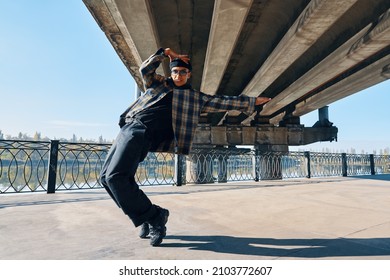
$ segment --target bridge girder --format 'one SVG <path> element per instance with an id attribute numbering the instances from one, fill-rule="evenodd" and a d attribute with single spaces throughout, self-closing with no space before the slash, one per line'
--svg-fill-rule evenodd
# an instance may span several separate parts
<path id="1" fill-rule="evenodd" d="M 203 143 L 213 139 L 226 139 L 225 144 L 229 144 L 229 129 L 233 122 L 237 130 L 248 131 L 254 144 L 261 142 L 261 126 L 267 129 L 267 134 L 276 134 L 269 139 L 282 139 L 286 129 L 291 129 L 293 123 L 300 132 L 299 141 L 284 140 L 284 145 L 303 145 L 313 141 L 330 141 L 337 138 L 337 128 L 324 127 L 322 134 L 318 128 L 311 130 L 294 121 L 290 122 L 290 128 L 282 127 L 285 122 L 316 110 L 389 78 L 390 60 L 390 5 L 388 0 L 290 0 L 207 0 L 187 1 L 167 0 L 163 1 L 147 0 L 83 0 L 140 88 L 142 83 L 138 70 L 141 62 L 160 47 L 170 47 L 180 53 L 186 53 L 190 55 L 193 66 L 192 85 L 209 94 L 264 96 L 271 97 L 272 101 L 265 105 L 258 118 L 262 119 L 261 124 L 252 121 L 255 116 L 247 116 L 233 110 L 225 114 L 212 114 L 202 117 L 207 122 L 200 125 L 198 135 L 204 135 Z M 223 127 L 209 128 L 212 135 L 206 136 L 203 127 L 213 127 L 218 124 Z M 161 72 L 169 75 L 168 63 L 164 63 Z M 244 140 L 241 144 L 251 144 Z M 220 137 L 221 130 L 226 134 Z M 198 136 L 198 142 L 203 142 Z M 273 131 L 268 128 L 274 126 Z"/>

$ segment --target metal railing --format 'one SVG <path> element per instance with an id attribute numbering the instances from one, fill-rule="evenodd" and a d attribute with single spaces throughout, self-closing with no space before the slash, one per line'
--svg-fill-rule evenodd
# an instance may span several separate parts
<path id="1" fill-rule="evenodd" d="M 149 153 L 147 157 L 139 166 L 136 176 L 137 181 L 141 186 L 156 185 L 181 185 L 191 183 L 197 184 L 218 182 L 222 183 L 230 181 L 267 180 L 294 178 L 305 178 L 331 176 L 353 176 L 390 173 L 390 155 L 330 153 L 298 152 L 260 153 L 256 149 L 240 148 L 228 148 L 208 149 L 194 149 L 189 156 L 185 156 L 162 153 Z M 70 143 L 54 140 L 50 142 L 40 141 L 28 141 L 0 140 L 0 194 L 6 193 L 45 191 L 51 194 L 57 190 L 87 189 L 101 188 L 98 178 L 105 158 L 111 144 L 81 143 Z"/>
<path id="2" fill-rule="evenodd" d="M 0 193 L 9 192 L 9 191 L 13 192 L 45 190 L 47 189 L 47 173 L 48 155 L 50 148 L 50 142 L 15 141 L 8 141 L 0 140 Z"/>
<path id="3" fill-rule="evenodd" d="M 109 144 L 77 143 L 58 143 L 58 149 L 57 146 L 57 142 L 52 141 L 50 155 L 57 153 L 57 160 L 52 160 L 51 163 L 53 165 L 57 164 L 56 170 L 56 174 L 49 169 L 49 175 L 54 176 L 56 183 L 49 185 L 49 191 L 54 193 L 54 189 L 50 191 L 50 187 L 54 187 L 55 190 L 68 189 L 76 189 L 101 187 L 98 180 L 101 169 L 110 146 Z"/>

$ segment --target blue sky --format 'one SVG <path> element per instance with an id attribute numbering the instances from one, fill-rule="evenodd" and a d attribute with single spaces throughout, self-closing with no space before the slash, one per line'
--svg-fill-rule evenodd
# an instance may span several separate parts
<path id="1" fill-rule="evenodd" d="M 134 101 L 135 84 L 131 76 L 81 0 L 56 1 L 48 0 L 31 1 L 26 0 L 2 1 L 0 12 L 0 31 L 1 37 L 0 54 L 0 130 L 6 135 L 16 136 L 20 132 L 33 136 L 37 132 L 52 139 L 71 138 L 73 134 L 84 139 L 96 139 L 100 136 L 109 140 L 114 139 L 118 131 L 117 123 L 119 114 Z M 290 148 L 294 150 L 299 149 L 320 151 L 324 148 L 329 148 L 332 152 L 349 151 L 352 147 L 359 153 L 363 150 L 369 153 L 390 147 L 390 129 L 388 120 L 390 100 L 390 80 L 331 104 L 329 108 L 330 121 L 339 129 L 338 142 L 323 142 L 301 147 Z M 300 122 L 306 126 L 311 126 L 319 119 L 316 111 L 302 117 Z"/>

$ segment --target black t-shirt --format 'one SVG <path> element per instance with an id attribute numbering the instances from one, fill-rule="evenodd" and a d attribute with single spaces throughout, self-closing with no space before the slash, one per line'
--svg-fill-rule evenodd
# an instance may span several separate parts
<path id="1" fill-rule="evenodd" d="M 167 95 L 152 106 L 142 111 L 134 116 L 138 119 L 147 127 L 148 135 L 152 141 L 153 145 L 157 145 L 162 142 L 168 140 L 173 139 L 174 135 L 172 125 L 172 98 L 173 92 L 167 93 Z"/>
<path id="2" fill-rule="evenodd" d="M 151 140 L 154 147 L 158 146 L 161 142 L 173 139 L 174 135 L 172 124 L 172 106 L 173 90 L 167 94 L 167 95 L 152 106 L 141 111 L 134 116 L 142 122 L 147 128 L 148 134 Z M 176 87 L 180 89 L 188 89 L 192 88 L 190 83 L 180 87 Z M 169 82 L 174 88 L 175 86 L 170 77 L 167 82 Z"/>

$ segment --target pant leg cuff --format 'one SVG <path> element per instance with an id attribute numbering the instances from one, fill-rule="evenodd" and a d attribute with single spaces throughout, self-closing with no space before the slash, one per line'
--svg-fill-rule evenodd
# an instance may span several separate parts
<path id="1" fill-rule="evenodd" d="M 155 205 L 152 205 L 147 212 L 139 216 L 136 216 L 127 214 L 132 222 L 133 222 L 134 226 L 137 227 L 141 225 L 147 221 L 151 219 L 157 215 L 157 207 L 156 209 Z"/>

